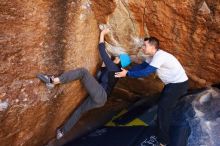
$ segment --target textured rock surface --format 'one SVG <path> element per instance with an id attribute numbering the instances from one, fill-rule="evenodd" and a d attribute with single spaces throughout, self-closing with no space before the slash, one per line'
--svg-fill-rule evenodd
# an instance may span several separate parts
<path id="1" fill-rule="evenodd" d="M 118 5 L 116 9 L 109 17 L 109 23 L 113 28 L 113 37 L 110 37 L 112 44 L 119 45 L 134 53 L 141 42 L 139 38 L 143 36 L 155 36 L 161 40 L 161 48 L 175 55 L 181 62 L 184 66 L 191 80 L 191 85 L 195 87 L 208 85 L 212 83 L 218 83 L 220 75 L 218 72 L 219 68 L 220 56 L 219 40 L 220 36 L 220 1 L 197 1 L 195 0 L 178 2 L 173 0 L 163 1 L 137 0 L 139 1 L 131 0 L 125 1 L 116 1 L 117 5 Z M 120 17 L 123 13 L 125 17 Z"/>
<path id="2" fill-rule="evenodd" d="M 78 81 L 64 86 L 55 88 L 51 91 L 47 90 L 44 85 L 35 78 L 36 74 L 40 72 L 58 75 L 65 70 L 84 66 L 94 74 L 99 61 L 97 50 L 98 34 L 97 23 L 90 8 L 90 4 L 86 1 L 78 1 L 80 2 L 57 0 L 59 1 L 10 1 L 1 1 L 1 44 L 0 59 L 1 63 L 0 68 L 0 99 L 2 103 L 8 102 L 8 106 L 2 109 L 0 116 L 0 145 L 41 145 L 47 142 L 51 137 L 55 135 L 55 129 L 59 126 L 82 99 L 86 94 Z"/>
<path id="3" fill-rule="evenodd" d="M 53 91 L 48 91 L 41 82 L 36 79 L 35 75 L 40 72 L 58 75 L 64 71 L 83 66 L 88 69 L 94 74 L 99 64 L 99 59 L 97 49 L 98 37 L 99 35 L 98 24 L 103 23 L 107 23 L 113 28 L 107 40 L 112 47 L 113 51 L 119 52 L 115 46 L 125 48 L 121 50 L 139 56 L 143 55 L 137 50 L 141 45 L 141 38 L 149 35 L 158 37 L 161 41 L 161 48 L 173 54 L 179 59 L 186 69 L 190 79 L 192 88 L 220 82 L 219 66 L 220 58 L 220 1 L 205 0 L 207 1 L 190 0 L 179 1 L 173 0 L 95 0 L 50 0 L 46 1 L 22 0 L 11 0 L 5 1 L 1 0 L 0 5 L 0 90 L 0 141 L 1 145 L 43 145 L 55 135 L 55 130 L 66 118 L 70 113 L 82 100 L 86 94 L 79 81 L 56 87 Z M 149 79 L 131 80 L 122 80 L 120 86 L 129 90 L 143 94 L 147 94 L 157 92 L 162 88 L 161 82 L 153 76 Z"/>

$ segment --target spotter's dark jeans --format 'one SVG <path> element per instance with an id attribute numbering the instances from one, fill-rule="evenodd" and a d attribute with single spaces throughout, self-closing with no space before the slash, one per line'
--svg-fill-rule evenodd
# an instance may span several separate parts
<path id="1" fill-rule="evenodd" d="M 159 102 L 158 105 L 158 109 L 157 113 L 158 117 L 157 121 L 158 123 L 158 138 L 159 142 L 165 145 L 169 144 L 170 138 L 170 125 L 172 113 L 175 108 L 180 97 L 187 93 L 188 87 L 188 81 L 184 81 L 186 82 L 176 83 L 172 83 L 165 85 L 160 96 Z"/>

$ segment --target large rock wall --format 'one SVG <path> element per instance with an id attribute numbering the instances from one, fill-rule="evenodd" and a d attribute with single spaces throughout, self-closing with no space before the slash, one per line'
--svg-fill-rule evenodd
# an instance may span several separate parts
<path id="1" fill-rule="evenodd" d="M 94 74 L 99 63 L 99 59 L 97 50 L 97 46 L 99 33 L 96 20 L 88 2 L 86 1 L 74 1 L 52 0 L 48 1 L 12 0 L 7 1 L 2 1 L 0 6 L 1 16 L 1 29 L 0 74 L 0 82 L 0 146 L 19 145 L 41 145 L 46 142 L 55 135 L 55 129 L 58 127 L 85 96 L 85 92 L 79 81 L 56 88 L 51 91 L 47 90 L 43 84 L 36 78 L 36 74 L 40 72 L 50 74 L 58 75 L 64 71 L 83 66 L 89 70 Z"/>
<path id="2" fill-rule="evenodd" d="M 219 47 L 220 41 L 220 0 L 214 1 L 209 0 L 203 1 L 193 0 L 189 1 L 161 0 L 79 0 L 51 0 L 45 1 L 41 0 L 37 1 L 29 0 L 13 0 L 3 1 L 0 2 L 0 56 L 0 144 L 4 146 L 13 145 L 42 145 L 46 143 L 55 135 L 55 131 L 82 100 L 86 93 L 79 81 L 59 86 L 50 91 L 36 78 L 36 74 L 40 72 L 51 74 L 58 75 L 65 71 L 79 67 L 86 67 L 93 75 L 100 64 L 97 48 L 98 39 L 99 35 L 98 24 L 103 23 L 107 23 L 113 28 L 107 40 L 113 51 L 118 53 L 117 47 L 122 48 L 122 51 L 132 54 L 136 57 L 141 58 L 142 54 L 138 49 L 141 46 L 142 38 L 149 35 L 158 37 L 161 41 L 161 47 L 165 50 L 174 54 L 181 62 L 184 66 L 190 78 L 192 88 L 220 82 L 219 66 L 220 58 L 220 51 Z M 150 78 L 137 80 L 122 80 L 121 86 L 135 92 L 143 94 L 151 93 L 159 91 L 162 87 L 161 83 L 154 75 Z"/>
<path id="3" fill-rule="evenodd" d="M 139 61 L 144 57 L 139 49 L 142 43 L 142 38 L 146 36 L 155 36 L 161 41 L 161 48 L 171 53 L 177 57 L 184 67 L 190 79 L 190 84 L 192 88 L 207 86 L 220 82 L 219 66 L 220 58 L 220 47 L 219 49 L 220 41 L 220 1 L 213 1 L 209 0 L 203 1 L 194 0 L 188 1 L 178 1 L 172 0 L 164 1 L 158 0 L 154 1 L 150 0 L 115 0 L 116 6 L 115 11 L 107 17 L 107 23 L 113 28 L 109 38 L 108 42 L 113 45 L 122 47 L 124 50 L 120 48 L 120 52 L 128 52 L 134 55 L 135 59 Z M 151 81 L 148 79 L 138 80 L 122 80 L 120 86 L 128 89 L 132 91 L 148 94 L 154 92 L 160 91 L 162 87 L 161 83 L 156 76 L 152 76 Z M 152 87 L 147 85 L 156 85 L 156 90 Z M 143 86 L 133 86 L 133 84 L 139 84 Z M 112 50 L 113 53 L 118 51 Z M 147 92 L 143 92 L 144 89 Z"/>
<path id="4" fill-rule="evenodd" d="M 202 1 L 195 0 L 187 1 L 179 1 L 169 0 L 167 1 L 153 1 L 155 2 L 146 1 L 146 6 L 145 23 L 148 29 L 150 35 L 154 35 L 160 39 L 162 48 L 170 52 L 176 56 L 181 62 L 184 66 L 190 79 L 196 84 L 202 86 L 207 85 L 213 83 L 219 83 L 220 76 L 219 72 L 220 52 L 219 43 L 220 45 L 220 1 L 210 1 L 212 0 Z M 156 14 L 151 12 L 157 12 Z"/>
<path id="5" fill-rule="evenodd" d="M 137 0 L 139 1 L 129 0 L 131 1 L 115 1 L 118 3 L 118 11 L 126 11 L 125 17 L 119 19 L 120 13 L 114 12 L 109 18 L 114 20 L 117 17 L 116 21 L 112 24 L 110 19 L 109 21 L 114 27 L 116 22 L 119 25 L 115 28 L 120 28 L 114 33 L 121 32 L 117 36 L 118 40 L 122 40 L 120 45 L 122 45 L 130 51 L 134 52 L 139 45 L 139 38 L 145 36 L 155 36 L 161 40 L 161 48 L 175 55 L 181 62 L 184 66 L 191 80 L 192 85 L 197 87 L 202 86 L 209 85 L 213 83 L 219 83 L 219 75 L 218 71 L 220 58 L 219 56 L 220 52 L 219 46 L 220 42 L 219 27 L 220 29 L 220 1 L 198 1 L 194 0 L 190 1 L 184 1 L 178 2 L 173 0 L 163 1 Z M 125 18 L 130 17 L 130 20 Z M 113 44 L 116 41 L 112 40 Z M 124 23 L 120 24 L 122 20 Z M 127 42 L 133 42 L 130 44 Z"/>

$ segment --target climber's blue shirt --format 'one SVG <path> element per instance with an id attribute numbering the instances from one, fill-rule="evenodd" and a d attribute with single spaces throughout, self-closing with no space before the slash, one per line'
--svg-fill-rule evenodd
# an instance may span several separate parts
<path id="1" fill-rule="evenodd" d="M 120 66 L 116 65 L 111 59 L 108 55 L 105 48 L 105 44 L 104 43 L 100 43 L 99 46 L 99 52 L 102 59 L 105 64 L 105 67 L 102 67 L 100 71 L 98 72 L 97 77 L 98 82 L 100 83 L 105 90 L 108 96 L 110 94 L 113 88 L 118 80 L 118 79 L 114 77 L 115 72 L 117 72 L 121 71 L 120 68 Z"/>
<path id="2" fill-rule="evenodd" d="M 151 74 L 152 73 L 156 72 L 157 68 L 150 65 L 146 62 L 145 61 L 141 64 L 139 64 L 135 66 L 128 70 L 127 75 L 127 76 L 137 78 L 141 77 L 145 77 Z"/>

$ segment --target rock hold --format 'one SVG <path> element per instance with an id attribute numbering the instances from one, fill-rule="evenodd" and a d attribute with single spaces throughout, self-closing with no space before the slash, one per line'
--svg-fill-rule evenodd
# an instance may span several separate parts
<path id="1" fill-rule="evenodd" d="M 211 11 L 210 10 L 206 2 L 204 1 L 202 5 L 199 10 L 200 11 L 204 14 L 210 14 Z"/>

